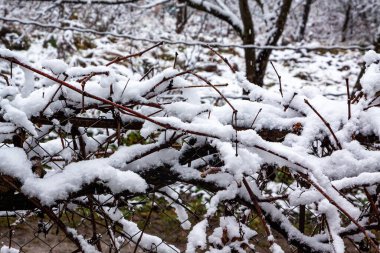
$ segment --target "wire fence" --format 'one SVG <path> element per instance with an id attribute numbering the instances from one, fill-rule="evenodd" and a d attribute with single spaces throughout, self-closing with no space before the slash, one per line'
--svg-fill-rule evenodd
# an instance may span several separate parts
<path id="1" fill-rule="evenodd" d="M 307 50 L 311 51 L 326 50 L 326 51 L 333 50 L 357 50 L 364 51 L 373 49 L 375 47 L 372 45 L 363 46 L 357 45 L 349 45 L 327 46 L 309 46 L 305 45 L 293 46 L 280 46 L 282 45 L 274 46 L 265 45 L 245 44 L 247 45 L 225 43 L 190 40 L 183 41 L 179 40 L 172 40 L 164 38 L 153 38 L 134 36 L 136 35 L 113 33 L 115 32 L 102 31 L 98 31 L 93 29 L 80 27 L 65 27 L 58 25 L 41 23 L 36 21 L 30 20 L 26 20 L 17 18 L 5 17 L 0 17 L 0 20 L 10 23 L 16 23 L 24 25 L 30 25 L 42 28 L 49 29 L 55 29 L 63 31 L 72 31 L 82 33 L 86 33 L 104 36 L 112 36 L 112 37 L 129 39 L 135 41 L 139 41 L 153 43 L 157 43 L 162 42 L 166 44 L 173 45 L 198 46 L 204 47 L 209 46 L 219 48 L 250 48 L 259 49 L 282 50 Z"/>

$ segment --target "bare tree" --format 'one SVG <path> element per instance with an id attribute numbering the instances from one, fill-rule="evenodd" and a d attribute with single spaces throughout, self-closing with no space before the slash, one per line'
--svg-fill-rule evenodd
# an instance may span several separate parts
<path id="1" fill-rule="evenodd" d="M 233 27 L 233 28 L 242 40 L 244 45 L 255 44 L 255 25 L 253 20 L 253 16 L 251 12 L 250 4 L 248 0 L 238 0 L 240 16 L 237 15 L 231 11 L 230 7 L 220 1 L 216 1 L 216 3 L 212 3 L 208 1 L 186 0 L 188 5 L 196 9 L 210 14 L 226 22 Z M 251 82 L 257 84 L 255 85 L 263 86 L 263 79 L 272 49 L 268 48 L 262 50 L 258 52 L 253 48 L 244 48 L 245 55 L 246 71 L 247 79 Z M 292 2 L 292 0 L 281 0 L 281 4 L 277 18 L 268 31 L 269 35 L 265 42 L 265 46 L 276 46 L 283 32 Z M 260 0 L 255 3 L 262 9 L 264 8 Z"/>
<path id="2" fill-rule="evenodd" d="M 308 20 L 311 7 L 312 1 L 313 0 L 306 0 L 305 5 L 304 3 L 304 8 L 302 18 L 302 20 L 299 32 L 298 39 L 300 41 L 304 39 L 304 36 Z"/>
<path id="3" fill-rule="evenodd" d="M 186 0 L 178 0 L 177 4 L 176 23 L 176 33 L 181 33 L 185 27 L 186 24 L 188 19 L 187 11 L 187 7 L 185 1 Z"/>
<path id="4" fill-rule="evenodd" d="M 345 10 L 345 16 L 342 28 L 342 37 L 341 41 L 344 42 L 346 41 L 346 37 L 349 24 L 351 17 L 351 2 L 348 2 L 347 6 Z"/>

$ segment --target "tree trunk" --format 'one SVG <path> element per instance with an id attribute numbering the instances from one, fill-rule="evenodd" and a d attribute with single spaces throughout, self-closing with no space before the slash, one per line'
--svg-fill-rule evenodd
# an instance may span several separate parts
<path id="1" fill-rule="evenodd" d="M 241 38 L 244 45 L 251 44 L 255 44 L 254 26 L 249 8 L 248 0 L 239 0 L 239 7 L 242 21 L 243 25 L 243 30 L 241 34 Z M 263 85 L 257 82 L 255 64 L 256 66 L 256 53 L 254 48 L 244 48 L 245 57 L 246 71 L 247 80 L 258 85 L 262 86 Z M 245 96 L 248 92 L 243 89 L 243 93 Z"/>
<path id="2" fill-rule="evenodd" d="M 375 46 L 374 51 L 376 52 L 380 52 L 380 27 L 378 27 L 378 30 L 375 37 L 374 44 L 374 48 Z"/>
<path id="3" fill-rule="evenodd" d="M 312 2 L 312 0 L 306 0 L 306 2 L 304 6 L 304 9 L 302 18 L 302 22 L 300 28 L 298 37 L 298 41 L 300 41 L 304 39 L 304 36 L 306 28 L 309 15 Z"/>
<path id="4" fill-rule="evenodd" d="M 350 2 L 347 8 L 345 13 L 345 17 L 342 29 L 342 37 L 341 42 L 345 42 L 346 40 L 346 36 L 348 28 L 348 25 L 350 20 L 351 12 L 351 5 Z"/>
<path id="5" fill-rule="evenodd" d="M 187 22 L 187 10 L 186 1 L 184 0 L 178 0 L 177 4 L 176 17 L 176 33 L 181 33 L 184 29 L 185 26 Z"/>
<path id="6" fill-rule="evenodd" d="M 265 45 L 270 46 L 274 46 L 276 45 L 284 30 L 287 19 L 292 2 L 292 0 L 283 0 L 279 15 L 273 28 L 274 30 L 273 34 L 269 37 Z M 263 49 L 258 55 L 257 59 L 256 72 L 256 80 L 257 84 L 262 86 L 264 77 L 266 72 L 267 64 L 268 66 L 269 59 L 272 49 Z"/>

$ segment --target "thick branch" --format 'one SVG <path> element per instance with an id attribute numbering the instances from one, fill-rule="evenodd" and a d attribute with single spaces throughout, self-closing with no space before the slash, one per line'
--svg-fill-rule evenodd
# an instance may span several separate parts
<path id="1" fill-rule="evenodd" d="M 212 15 L 226 22 L 232 26 L 236 32 L 242 35 L 243 33 L 242 25 L 241 24 L 236 22 L 237 21 L 234 16 L 230 15 L 228 15 L 232 13 L 227 13 L 221 8 L 213 4 L 211 4 L 205 1 L 195 0 L 186 0 L 187 4 L 191 7 L 200 11 L 202 11 Z"/>
<path id="2" fill-rule="evenodd" d="M 273 33 L 269 36 L 265 45 L 270 46 L 275 46 L 280 38 L 284 30 L 287 19 L 290 9 L 292 2 L 292 0 L 283 0 L 279 15 L 274 25 L 273 29 L 274 29 Z M 258 72 L 257 74 L 263 79 L 272 49 L 264 49 L 259 53 L 258 57 L 259 61 L 259 66 L 257 70 Z"/>

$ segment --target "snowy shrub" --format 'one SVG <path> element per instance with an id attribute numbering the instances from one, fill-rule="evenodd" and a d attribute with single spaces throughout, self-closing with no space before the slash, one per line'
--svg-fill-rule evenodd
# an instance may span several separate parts
<path id="1" fill-rule="evenodd" d="M 60 60 L 46 60 L 41 63 L 31 63 L 17 54 L 5 49 L 0 49 L 0 60 L 11 64 L 6 83 L 0 87 L 0 132 L 1 146 L 0 150 L 1 194 L 23 195 L 25 201 L 48 217 L 83 252 L 97 252 L 102 250 L 95 236 L 76 229 L 63 221 L 62 211 L 85 207 L 93 213 L 92 222 L 96 223 L 95 216 L 107 222 L 108 240 L 115 252 L 129 241 L 148 251 L 159 252 L 195 252 L 199 250 L 211 252 L 246 252 L 259 250 L 256 237 L 266 237 L 266 248 L 276 253 L 286 251 L 278 240 L 282 238 L 305 252 L 345 252 L 349 244 L 379 250 L 373 230 L 378 230 L 379 212 L 380 153 L 379 148 L 380 124 L 379 94 L 380 88 L 380 55 L 373 52 L 366 53 L 367 71 L 362 80 L 363 91 L 345 101 L 330 100 L 313 89 L 284 90 L 283 95 L 254 85 L 246 80 L 243 73 L 231 73 L 228 83 L 249 91 L 248 99 L 227 98 L 210 82 L 192 71 L 169 68 L 149 79 L 137 75 L 125 74 L 117 64 L 140 53 L 117 58 L 104 66 L 72 67 Z M 124 208 L 132 206 L 137 197 L 147 194 L 164 198 L 174 209 L 182 228 L 188 236 L 186 249 L 162 241 L 161 234 L 150 235 L 144 231 L 145 225 L 137 224 L 129 218 Z M 192 211 L 180 197 L 182 186 L 190 186 L 191 196 L 204 190 L 204 199 L 199 200 L 205 210 L 197 222 L 189 218 Z M 210 89 L 221 98 L 222 104 L 203 98 L 200 89 Z M 2 248 L 6 252 L 17 246 L 9 245 Z M 4 210 L 18 210 L 3 204 Z"/>

